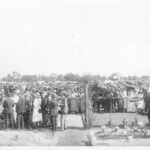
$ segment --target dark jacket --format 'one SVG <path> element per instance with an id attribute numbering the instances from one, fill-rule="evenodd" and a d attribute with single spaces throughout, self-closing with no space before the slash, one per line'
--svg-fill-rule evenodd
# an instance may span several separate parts
<path id="1" fill-rule="evenodd" d="M 58 105 L 57 100 L 53 100 L 55 101 L 50 101 L 49 103 L 50 111 L 50 115 L 53 116 L 57 116 L 58 113 L 57 108 L 58 110 Z"/>
<path id="2" fill-rule="evenodd" d="M 32 110 L 32 104 L 30 100 L 25 99 L 26 108 L 26 112 L 31 112 Z"/>
<path id="3" fill-rule="evenodd" d="M 20 96 L 17 104 L 16 105 L 16 112 L 19 113 L 25 113 L 26 111 L 26 102 L 24 97 L 22 96 Z"/>
<path id="4" fill-rule="evenodd" d="M 10 98 L 8 98 L 4 101 L 3 105 L 5 114 L 6 113 L 7 114 L 13 114 L 14 101 Z"/>
<path id="5" fill-rule="evenodd" d="M 48 102 L 48 97 L 47 96 L 43 98 L 42 97 L 41 108 L 42 112 L 46 111 L 47 106 Z"/>

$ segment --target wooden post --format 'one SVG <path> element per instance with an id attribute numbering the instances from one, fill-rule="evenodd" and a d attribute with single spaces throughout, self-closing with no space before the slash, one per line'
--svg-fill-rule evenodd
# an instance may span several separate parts
<path id="1" fill-rule="evenodd" d="M 88 93 L 88 83 L 86 83 L 85 86 L 85 128 L 88 128 L 89 124 L 88 110 L 88 105 L 87 107 L 88 103 L 88 98 L 89 100 Z"/>

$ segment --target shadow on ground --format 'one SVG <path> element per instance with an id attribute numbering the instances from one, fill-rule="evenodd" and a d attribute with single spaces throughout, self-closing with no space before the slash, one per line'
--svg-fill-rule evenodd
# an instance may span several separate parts
<path id="1" fill-rule="evenodd" d="M 83 142 L 85 146 L 92 146 L 89 141 L 81 141 Z"/>

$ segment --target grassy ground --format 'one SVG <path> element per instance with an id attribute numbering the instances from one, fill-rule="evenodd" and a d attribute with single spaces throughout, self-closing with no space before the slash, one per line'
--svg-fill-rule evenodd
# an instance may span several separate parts
<path id="1" fill-rule="evenodd" d="M 138 115 L 135 113 L 115 113 L 109 114 L 111 113 L 97 114 L 99 113 L 93 115 L 94 120 L 93 118 L 93 126 L 98 126 L 107 124 L 111 117 L 112 123 L 112 124 L 117 125 L 122 124 L 123 119 L 126 119 L 129 124 L 130 124 L 135 121 L 136 116 L 138 120 L 139 121 L 143 121 L 144 123 L 148 123 L 148 119 L 146 115 Z"/>

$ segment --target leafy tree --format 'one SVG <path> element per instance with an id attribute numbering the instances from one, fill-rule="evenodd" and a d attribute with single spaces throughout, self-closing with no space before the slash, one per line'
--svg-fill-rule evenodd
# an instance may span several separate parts
<path id="1" fill-rule="evenodd" d="M 37 80 L 37 76 L 35 75 L 23 75 L 21 78 L 22 81 L 31 82 L 36 82 Z"/>
<path id="2" fill-rule="evenodd" d="M 142 76 L 141 79 L 146 80 L 150 80 L 150 76 L 146 75 L 148 76 L 144 75 L 146 76 Z"/>
<path id="3" fill-rule="evenodd" d="M 15 81 L 19 81 L 21 77 L 20 73 L 19 73 L 15 71 L 11 73 L 13 74 L 12 75 Z"/>
<path id="4" fill-rule="evenodd" d="M 49 78 L 49 81 L 55 82 L 56 80 L 57 75 L 53 73 L 51 73 L 48 78 Z"/>
<path id="5" fill-rule="evenodd" d="M 90 74 L 86 74 L 82 76 L 81 81 L 81 82 L 86 83 L 92 81 L 92 76 Z"/>
<path id="6" fill-rule="evenodd" d="M 48 76 L 40 75 L 42 76 L 38 76 L 37 79 L 39 81 L 49 82 L 49 77 Z"/>
<path id="7" fill-rule="evenodd" d="M 60 73 L 57 77 L 57 80 L 60 81 L 64 81 L 64 76 L 61 74 Z"/>
<path id="8" fill-rule="evenodd" d="M 120 75 L 118 73 L 114 73 L 110 75 L 109 78 L 111 80 L 115 80 L 118 79 L 116 80 L 120 79 Z"/>
<path id="9" fill-rule="evenodd" d="M 8 74 L 6 78 L 7 83 L 8 82 L 10 82 L 14 81 L 14 79 L 12 75 L 10 74 Z"/>
<path id="10" fill-rule="evenodd" d="M 77 81 L 77 83 L 80 79 L 80 76 L 76 74 L 71 73 L 67 73 L 66 75 L 65 73 L 64 79 L 68 81 Z"/>

